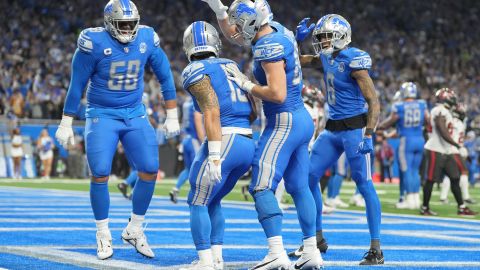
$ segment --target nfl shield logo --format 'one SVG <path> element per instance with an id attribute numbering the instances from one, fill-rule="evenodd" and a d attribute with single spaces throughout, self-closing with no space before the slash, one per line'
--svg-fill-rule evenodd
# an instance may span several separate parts
<path id="1" fill-rule="evenodd" d="M 146 52 L 147 48 L 147 46 L 145 42 L 142 42 L 140 45 L 140 53 L 144 54 Z"/>
<path id="2" fill-rule="evenodd" d="M 126 53 L 130 52 L 129 51 L 129 48 L 128 47 L 124 47 L 125 54 Z"/>
<path id="3" fill-rule="evenodd" d="M 346 63 L 343 62 L 339 63 L 338 70 L 340 72 L 344 72 L 345 68 L 345 64 Z"/>

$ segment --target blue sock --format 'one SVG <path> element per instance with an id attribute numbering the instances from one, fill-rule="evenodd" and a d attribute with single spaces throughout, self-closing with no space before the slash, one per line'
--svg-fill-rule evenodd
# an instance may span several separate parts
<path id="1" fill-rule="evenodd" d="M 282 226 L 282 222 L 283 214 L 281 210 L 278 205 L 278 203 L 272 190 L 268 189 L 261 191 L 257 192 L 253 195 L 258 216 L 258 219 L 261 224 L 263 228 L 267 238 L 277 236 L 281 236 Z"/>
<path id="2" fill-rule="evenodd" d="M 131 188 L 134 188 L 135 184 L 138 179 L 138 171 L 134 170 L 132 170 L 129 175 L 125 180 L 125 183 L 131 186 Z"/>
<path id="3" fill-rule="evenodd" d="M 103 182 L 99 183 L 91 181 L 90 186 L 90 200 L 95 219 L 98 220 L 103 220 L 108 218 L 109 207 L 110 205 L 110 200 L 108 186 L 108 181 Z"/>
<path id="4" fill-rule="evenodd" d="M 318 180 L 317 176 L 311 175 L 309 175 L 309 186 L 315 202 L 316 208 L 316 231 L 318 231 L 322 230 L 322 212 L 323 206 L 322 195 L 318 184 Z M 330 182 L 329 185 L 330 187 Z"/>
<path id="5" fill-rule="evenodd" d="M 210 241 L 210 234 L 212 229 L 212 225 L 210 219 L 207 206 L 202 206 L 190 205 L 190 226 L 193 240 L 197 250 L 201 250 L 210 249 L 211 246 Z"/>
<path id="6" fill-rule="evenodd" d="M 399 175 L 400 183 L 399 187 L 400 189 L 400 197 L 404 197 L 406 192 L 405 179 L 405 173 L 401 171 L 400 171 Z"/>
<path id="7" fill-rule="evenodd" d="M 312 218 L 317 212 L 312 207 L 315 201 L 313 196 L 309 189 L 306 187 L 304 188 L 291 193 L 291 195 L 294 201 L 300 225 L 303 235 L 303 239 L 307 239 L 316 235 L 316 230 L 319 230 L 316 227 L 316 219 Z"/>
<path id="8" fill-rule="evenodd" d="M 133 213 L 137 215 L 145 215 L 148 208 L 155 189 L 155 181 L 145 181 L 139 178 L 133 191 L 132 202 Z"/>
<path id="9" fill-rule="evenodd" d="M 208 207 L 208 211 L 211 223 L 211 232 L 210 241 L 211 245 L 222 245 L 223 243 L 224 234 L 225 226 L 225 219 L 223 215 L 223 211 L 222 211 L 220 202 L 214 202 L 216 203 L 211 203 Z"/>
<path id="10" fill-rule="evenodd" d="M 372 181 L 366 181 L 360 184 L 357 184 L 357 188 L 364 198 L 365 199 L 367 220 L 371 237 L 371 239 L 380 239 L 381 210 L 381 206 L 375 189 L 373 185 Z"/>
<path id="11" fill-rule="evenodd" d="M 184 183 L 188 180 L 189 174 L 189 169 L 185 167 L 179 175 L 176 186 L 177 189 L 180 190 Z"/>
<path id="12" fill-rule="evenodd" d="M 340 193 L 340 190 L 343 182 L 344 176 L 337 174 L 334 177 L 334 194 L 333 198 L 337 197 Z"/>
<path id="13" fill-rule="evenodd" d="M 334 198 L 335 187 L 336 183 L 335 182 L 335 174 L 333 177 L 332 175 L 329 179 L 327 187 L 327 198 Z"/>

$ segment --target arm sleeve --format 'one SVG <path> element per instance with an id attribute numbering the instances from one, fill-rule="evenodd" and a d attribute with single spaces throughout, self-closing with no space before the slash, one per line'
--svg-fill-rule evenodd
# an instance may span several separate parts
<path id="1" fill-rule="evenodd" d="M 169 61 L 164 51 L 159 47 L 155 47 L 153 52 L 149 59 L 150 66 L 151 66 L 155 74 L 161 85 L 162 89 L 163 96 L 165 101 L 176 99 L 176 91 L 173 76 L 171 70 Z"/>
<path id="2" fill-rule="evenodd" d="M 67 93 L 65 102 L 64 107 L 64 114 L 72 116 L 75 116 L 77 112 L 81 97 L 94 70 L 95 64 L 96 62 L 94 56 L 77 49 L 73 57 L 72 62 L 72 67 L 70 85 Z"/>

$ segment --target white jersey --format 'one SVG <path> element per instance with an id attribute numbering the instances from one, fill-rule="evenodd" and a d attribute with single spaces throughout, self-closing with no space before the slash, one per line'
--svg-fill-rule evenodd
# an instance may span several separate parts
<path id="1" fill-rule="evenodd" d="M 462 147 L 463 147 L 465 135 L 466 126 L 463 121 L 457 118 L 453 118 L 453 125 L 452 139 Z M 460 154 L 460 150 L 456 147 L 452 147 L 452 153 L 455 154 Z"/>
<path id="2" fill-rule="evenodd" d="M 430 117 L 431 117 L 432 132 L 429 134 L 429 138 L 425 145 L 425 149 L 432 151 L 441 153 L 446 154 L 452 154 L 455 147 L 446 141 L 441 135 L 435 123 L 434 119 L 439 116 L 443 116 L 446 120 L 446 125 L 448 129 L 451 136 L 453 132 L 453 117 L 450 111 L 442 104 L 438 104 L 432 109 Z"/>

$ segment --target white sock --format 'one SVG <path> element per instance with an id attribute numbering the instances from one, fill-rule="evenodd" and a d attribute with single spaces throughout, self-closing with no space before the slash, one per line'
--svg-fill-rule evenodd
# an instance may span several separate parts
<path id="1" fill-rule="evenodd" d="M 304 249 L 303 249 L 305 253 L 314 253 L 317 248 L 316 241 L 316 237 L 314 236 L 312 237 L 310 237 L 303 240 Z"/>
<path id="2" fill-rule="evenodd" d="M 266 240 L 268 240 L 269 252 L 271 254 L 278 254 L 284 252 L 284 249 L 282 236 L 274 236 L 276 237 L 271 237 Z"/>
<path id="3" fill-rule="evenodd" d="M 460 179 L 460 183 L 459 183 L 461 190 L 463 199 L 466 200 L 470 199 L 469 189 L 468 175 L 461 175 Z"/>
<path id="4" fill-rule="evenodd" d="M 275 192 L 275 196 L 279 205 L 280 203 L 281 205 L 282 201 L 283 195 L 285 191 L 285 189 L 284 180 L 280 180 L 282 181 L 277 185 L 277 188 Z"/>
<path id="5" fill-rule="evenodd" d="M 203 250 L 199 250 L 198 253 L 199 259 L 202 264 L 213 265 L 212 250 L 210 249 L 207 249 Z"/>
<path id="6" fill-rule="evenodd" d="M 222 249 L 222 245 L 212 245 L 211 248 L 214 261 L 223 261 Z"/>
<path id="7" fill-rule="evenodd" d="M 130 221 L 126 227 L 134 231 L 138 231 L 142 229 L 142 225 L 145 219 L 145 216 L 143 215 L 137 215 L 133 213 L 132 212 Z"/>
<path id="8" fill-rule="evenodd" d="M 107 218 L 108 219 L 99 220 L 95 220 L 96 225 L 97 229 L 97 231 L 109 231 L 109 227 L 108 224 L 109 226 L 108 222 L 109 224 L 109 219 Z"/>
<path id="9" fill-rule="evenodd" d="M 441 190 L 440 199 L 442 200 L 446 200 L 447 198 L 450 187 L 450 179 L 446 176 L 445 176 L 441 185 Z"/>

